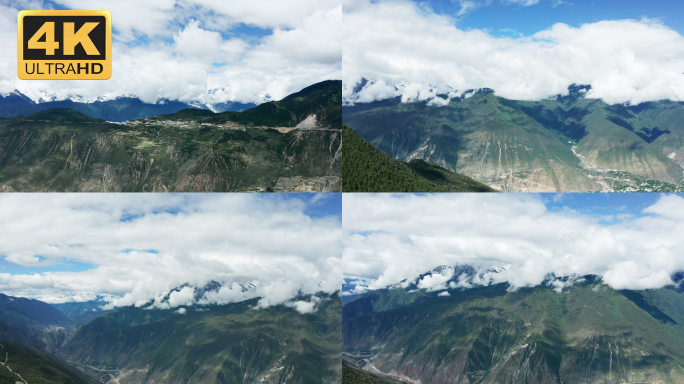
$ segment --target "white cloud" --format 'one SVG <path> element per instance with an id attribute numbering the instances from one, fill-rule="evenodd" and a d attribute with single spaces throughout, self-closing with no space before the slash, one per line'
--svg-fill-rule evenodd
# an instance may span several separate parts
<path id="1" fill-rule="evenodd" d="M 457 11 L 457 16 L 462 16 L 470 12 L 479 7 L 479 4 L 473 1 L 469 0 L 459 0 L 459 3 L 461 7 L 459 11 L 458 13 Z"/>
<path id="2" fill-rule="evenodd" d="M 195 20 L 186 25 L 184 29 L 174 36 L 175 46 L 176 51 L 184 56 L 192 58 L 214 58 L 219 62 L 221 55 L 225 54 L 221 48 L 223 42 L 220 33 L 212 31 L 205 30 L 199 27 L 199 22 Z M 230 43 L 232 47 L 228 51 L 234 55 L 238 55 L 245 49 L 247 44 L 238 39 L 234 39 L 226 43 Z"/>
<path id="3" fill-rule="evenodd" d="M 437 295 L 440 297 L 446 297 L 450 296 L 449 292 L 445 291 L 440 293 Z"/>
<path id="4" fill-rule="evenodd" d="M 369 290 L 367 286 L 365 285 L 357 285 L 352 289 L 348 291 L 341 293 L 346 296 L 351 295 L 355 295 L 362 294 L 368 291 Z"/>
<path id="5" fill-rule="evenodd" d="M 561 293 L 564 288 L 573 286 L 574 284 L 579 283 L 585 281 L 585 279 L 580 277 L 576 275 L 571 275 L 564 279 L 554 279 L 549 281 L 548 283 L 556 292 Z M 617 286 L 616 289 L 620 289 Z"/>
<path id="6" fill-rule="evenodd" d="M 295 28 L 305 21 L 309 15 L 313 14 L 323 9 L 331 9 L 340 6 L 340 0 L 301 0 L 293 1 L 271 0 L 233 0 L 229 2 L 221 0 L 185 0 L 176 2 L 184 8 L 200 7 L 210 11 L 209 18 L 215 17 L 222 21 L 222 17 L 226 17 L 234 22 L 241 22 L 265 28 Z"/>
<path id="7" fill-rule="evenodd" d="M 112 22 L 116 39 L 126 42 L 135 41 L 139 35 L 154 37 L 167 35 L 169 32 L 168 27 L 175 21 L 176 1 L 162 0 L 134 1 L 118 1 L 114 2 L 102 0 L 55 0 L 55 2 L 70 9 L 85 10 L 91 9 L 96 10 L 109 10 L 112 15 Z M 17 1 L 19 5 L 23 1 Z"/>
<path id="8" fill-rule="evenodd" d="M 442 290 L 447 288 L 446 284 L 453 276 L 454 272 L 454 268 L 446 267 L 439 273 L 434 272 L 423 277 L 417 284 L 418 288 L 422 289 L 426 289 L 428 292 L 433 291 Z"/>
<path id="9" fill-rule="evenodd" d="M 467 289 L 472 287 L 472 285 L 468 280 L 468 275 L 464 273 L 460 275 L 459 276 L 456 282 L 453 282 L 453 281 L 449 283 L 449 287 L 453 289 L 459 288 L 463 288 Z"/>
<path id="10" fill-rule="evenodd" d="M 457 90 L 492 88 L 498 95 L 511 99 L 532 100 L 545 98 L 557 94 L 567 94 L 567 87 L 573 83 L 593 85 L 588 97 L 604 99 L 607 103 L 638 102 L 661 99 L 684 100 L 684 37 L 656 20 L 609 20 L 586 24 L 576 28 L 561 23 L 531 36 L 515 38 L 494 36 L 483 30 L 460 30 L 449 16 L 435 14 L 409 1 L 380 1 L 376 2 L 357 0 L 344 7 L 343 90 L 345 103 L 364 102 L 401 95 L 403 101 L 428 99 Z M 364 77 L 372 83 L 355 94 L 354 89 Z M 515 2 L 531 6 L 535 0 L 521 0 Z M 463 12 L 474 6 L 461 2 Z"/>
<path id="11" fill-rule="evenodd" d="M 515 4 L 525 6 L 529 6 L 538 4 L 541 1 L 539 0 L 504 0 L 504 2 L 511 4 Z"/>
<path id="12" fill-rule="evenodd" d="M 652 214 L 658 216 L 678 221 L 684 220 L 684 211 L 681 210 L 681 199 L 679 195 L 663 195 L 658 203 L 648 207 L 644 211 L 644 213 Z"/>
<path id="13" fill-rule="evenodd" d="M 644 289 L 657 288 L 673 283 L 667 270 L 655 270 L 649 268 L 645 271 L 641 269 L 645 267 L 633 260 L 628 260 L 616 263 L 611 270 L 607 271 L 604 277 L 604 282 L 616 289 Z"/>
<path id="14" fill-rule="evenodd" d="M 185 308 L 179 308 L 176 312 L 176 313 L 181 314 L 185 314 L 187 313 L 187 309 Z"/>
<path id="15" fill-rule="evenodd" d="M 158 195 L 114 194 L 17 194 L 0 196 L 0 254 L 9 262 L 29 267 L 37 266 L 34 257 L 41 256 L 38 266 L 49 272 L 29 274 L 9 274 L 0 267 L 0 291 L 9 295 L 35 298 L 51 302 L 73 301 L 69 297 L 100 294 L 107 296 L 112 306 L 145 305 L 154 300 L 154 306 L 168 308 L 196 304 L 224 304 L 262 296 L 260 307 L 286 303 L 301 294 L 308 295 L 321 291 L 330 293 L 341 290 L 341 226 L 338 216 L 309 217 L 305 212 L 315 204 L 303 197 L 287 199 L 249 194 L 180 194 Z M 202 287 L 212 279 L 225 286 L 195 303 L 193 287 Z M 168 300 L 162 300 L 170 291 L 186 282 L 192 285 L 170 294 Z M 253 286 L 244 293 L 242 286 Z M 77 265 L 77 271 L 68 265 Z"/>
<path id="16" fill-rule="evenodd" d="M 232 284 L 223 286 L 217 291 L 211 291 L 206 293 L 197 303 L 204 305 L 209 304 L 217 304 L 221 305 L 235 302 L 239 302 L 251 298 L 252 292 L 245 292 L 240 284 L 233 282 Z M 251 284 L 259 283 L 257 281 L 253 281 Z"/>
<path id="17" fill-rule="evenodd" d="M 438 194 L 426 195 L 351 194 L 343 196 L 344 274 L 366 278 L 372 290 L 396 284 L 403 280 L 414 281 L 421 274 L 441 265 L 452 266 L 463 264 L 474 266 L 482 275 L 472 281 L 478 284 L 509 282 L 514 288 L 541 284 L 550 272 L 560 276 L 603 275 L 603 282 L 617 289 L 641 289 L 661 287 L 671 283 L 670 274 L 684 269 L 684 240 L 684 197 L 677 195 L 663 195 L 640 215 L 627 217 L 622 221 L 608 225 L 600 218 L 565 209 L 557 212 L 547 210 L 544 204 L 546 197 L 526 194 Z M 417 282 L 420 288 L 439 290 L 446 281 L 440 274 Z M 450 288 L 468 287 L 469 282 L 462 275 Z M 555 288 L 562 290 L 562 284 Z"/>
<path id="18" fill-rule="evenodd" d="M 322 301 L 320 299 L 314 296 L 315 297 L 311 297 L 310 301 L 299 300 L 291 302 L 286 303 L 285 305 L 293 308 L 300 313 L 305 314 L 314 313 L 316 305 Z"/>
<path id="19" fill-rule="evenodd" d="M 21 9 L 45 9 L 50 4 L 37 1 L 20 1 L 7 5 L 0 4 L 0 42 L 9 54 L 0 57 L 0 94 L 17 89 L 36 101 L 47 94 L 58 99 L 80 94 L 88 102 L 104 95 L 111 97 L 135 95 L 149 103 L 163 98 L 214 103 L 228 101 L 267 102 L 266 94 L 277 100 L 319 81 L 341 78 L 341 28 L 342 8 L 338 1 L 261 1 L 163 0 L 140 2 L 129 0 L 122 1 L 58 0 L 58 4 L 74 9 L 106 9 L 111 11 L 114 30 L 112 79 L 104 81 L 24 81 L 16 78 L 16 14 Z M 253 36 L 239 29 L 246 26 L 250 28 L 263 28 L 263 36 Z"/>
<path id="20" fill-rule="evenodd" d="M 460 8 L 456 15 L 458 17 L 463 16 L 467 14 L 472 12 L 478 8 L 491 6 L 493 4 L 493 0 L 451 0 L 459 2 Z M 541 0 L 500 0 L 500 3 L 505 5 L 508 4 L 525 6 L 529 6 L 538 4 Z"/>
<path id="21" fill-rule="evenodd" d="M 305 314 L 314 312 L 314 309 L 315 303 L 311 302 L 299 301 L 295 301 L 297 302 L 292 303 L 292 307 L 296 309 L 299 313 Z"/>
<path id="22" fill-rule="evenodd" d="M 170 295 L 168 300 L 169 304 L 172 308 L 183 305 L 184 306 L 192 305 L 194 298 L 195 289 L 192 287 L 185 287 L 178 291 L 173 291 Z"/>

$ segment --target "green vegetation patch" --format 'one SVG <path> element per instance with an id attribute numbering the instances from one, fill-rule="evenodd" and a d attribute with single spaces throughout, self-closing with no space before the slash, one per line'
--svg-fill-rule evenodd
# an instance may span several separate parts
<path id="1" fill-rule="evenodd" d="M 51 356 L 33 349 L 2 341 L 0 350 L 0 354 L 3 362 L 7 356 L 5 364 L 0 366 L 0 382 L 5 383 L 9 383 L 22 382 L 16 374 L 17 373 L 27 382 L 33 384 L 95 384 L 97 381 L 89 377 L 75 368 Z M 7 367 L 11 368 L 11 373 Z"/>
<path id="2" fill-rule="evenodd" d="M 343 362 L 342 371 L 342 383 L 347 384 L 402 384 L 402 382 L 387 378 L 384 378 L 367 372 Z"/>
<path id="3" fill-rule="evenodd" d="M 493 189 L 483 184 L 430 163 L 420 160 L 412 162 L 408 164 L 392 158 L 375 147 L 347 126 L 343 126 L 342 133 L 342 147 L 343 157 L 342 161 L 343 187 L 343 192 L 473 192 L 494 191 Z"/>

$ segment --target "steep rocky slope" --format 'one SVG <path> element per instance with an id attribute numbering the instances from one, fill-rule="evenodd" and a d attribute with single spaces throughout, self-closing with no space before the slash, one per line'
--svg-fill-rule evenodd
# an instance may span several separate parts
<path id="1" fill-rule="evenodd" d="M 508 100 L 498 97 L 490 90 L 471 91 L 443 106 L 430 106 L 424 102 L 402 103 L 397 99 L 345 107 L 343 121 L 375 146 L 398 160 L 422 159 L 473 178 L 492 187 L 506 191 L 672 191 L 681 189 L 683 180 L 684 126 L 679 118 L 684 114 L 684 104 L 664 101 L 633 106 L 609 105 L 599 100 L 585 99 L 582 92 L 586 87 L 576 86 L 571 88 L 568 96 L 533 102 Z"/>

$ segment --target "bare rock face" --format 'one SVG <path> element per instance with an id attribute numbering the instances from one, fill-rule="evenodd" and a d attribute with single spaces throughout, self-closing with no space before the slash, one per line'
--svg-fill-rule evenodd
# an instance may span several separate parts
<path id="1" fill-rule="evenodd" d="M 301 129 L 314 129 L 318 127 L 316 116 L 312 114 L 308 116 L 298 124 L 294 128 Z"/>

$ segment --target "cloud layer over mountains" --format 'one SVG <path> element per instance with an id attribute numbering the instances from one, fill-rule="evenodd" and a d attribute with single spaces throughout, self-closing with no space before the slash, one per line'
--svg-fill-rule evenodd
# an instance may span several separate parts
<path id="1" fill-rule="evenodd" d="M 147 103 L 162 99 L 216 103 L 230 101 L 259 103 L 284 97 L 314 83 L 329 79 L 339 79 L 341 75 L 341 29 L 342 7 L 337 0 L 315 0 L 293 1 L 261 0 L 258 4 L 247 0 L 216 1 L 212 0 L 136 1 L 72 0 L 39 1 L 33 0 L 11 1 L 0 0 L 0 44 L 5 51 L 0 60 L 0 93 L 7 93 L 17 89 L 36 101 L 43 97 L 65 98 L 69 96 L 82 96 L 88 102 L 101 96 L 110 97 L 135 95 Z M 22 81 L 16 77 L 17 12 L 23 9 L 51 9 L 60 7 L 71 9 L 103 9 L 111 11 L 114 30 L 112 79 L 105 81 Z"/>
<path id="2" fill-rule="evenodd" d="M 99 294 L 107 297 L 117 306 L 153 304 L 158 307 L 172 307 L 199 303 L 193 297 L 195 290 L 213 280 L 223 284 L 222 288 L 204 297 L 201 304 L 224 304 L 262 296 L 259 306 L 264 307 L 285 303 L 305 310 L 315 302 L 297 303 L 298 297 L 322 291 L 332 293 L 341 288 L 341 224 L 339 215 L 308 215 L 322 199 L 340 198 L 333 196 L 302 196 L 295 198 L 266 197 L 248 194 L 165 195 L 107 194 L 64 194 L 46 195 L 18 194 L 0 196 L 0 292 L 10 295 L 35 298 L 49 302 L 80 300 Z M 191 285 L 171 294 L 166 301 L 162 300 L 170 291 L 186 282 Z M 251 284 L 249 292 L 241 289 Z"/>
<path id="3" fill-rule="evenodd" d="M 684 100 L 684 37 L 656 20 L 606 20 L 585 24 L 576 28 L 560 23 L 531 36 L 517 37 L 498 37 L 485 30 L 459 30 L 457 19 L 434 13 L 426 6 L 407 1 L 348 0 L 344 6 L 343 39 L 343 90 L 345 103 L 366 102 L 400 96 L 403 101 L 432 100 L 444 103 L 443 98 L 434 99 L 439 94 L 453 96 L 468 89 L 491 88 L 500 96 L 511 99 L 536 100 L 559 94 L 566 94 L 570 84 L 589 84 L 593 87 L 587 97 L 600 98 L 609 103 L 640 102 L 664 99 Z M 370 82 L 359 90 L 363 78 Z"/>
<path id="4" fill-rule="evenodd" d="M 421 274 L 438 266 L 471 265 L 479 270 L 498 269 L 498 273 L 487 275 L 485 281 L 510 283 L 513 288 L 539 285 L 550 272 L 558 276 L 595 274 L 603 276 L 603 281 L 616 289 L 640 289 L 657 288 L 672 283 L 670 275 L 684 269 L 684 198 L 677 195 L 664 195 L 637 214 L 621 213 L 601 217 L 567 208 L 558 211 L 547 209 L 544 196 L 507 194 L 361 195 L 348 194 L 343 197 L 343 271 L 345 275 L 365 278 L 370 288 L 375 289 L 398 283 L 404 279 L 414 280 Z M 427 288 L 444 283 L 450 276 L 417 282 Z"/>

